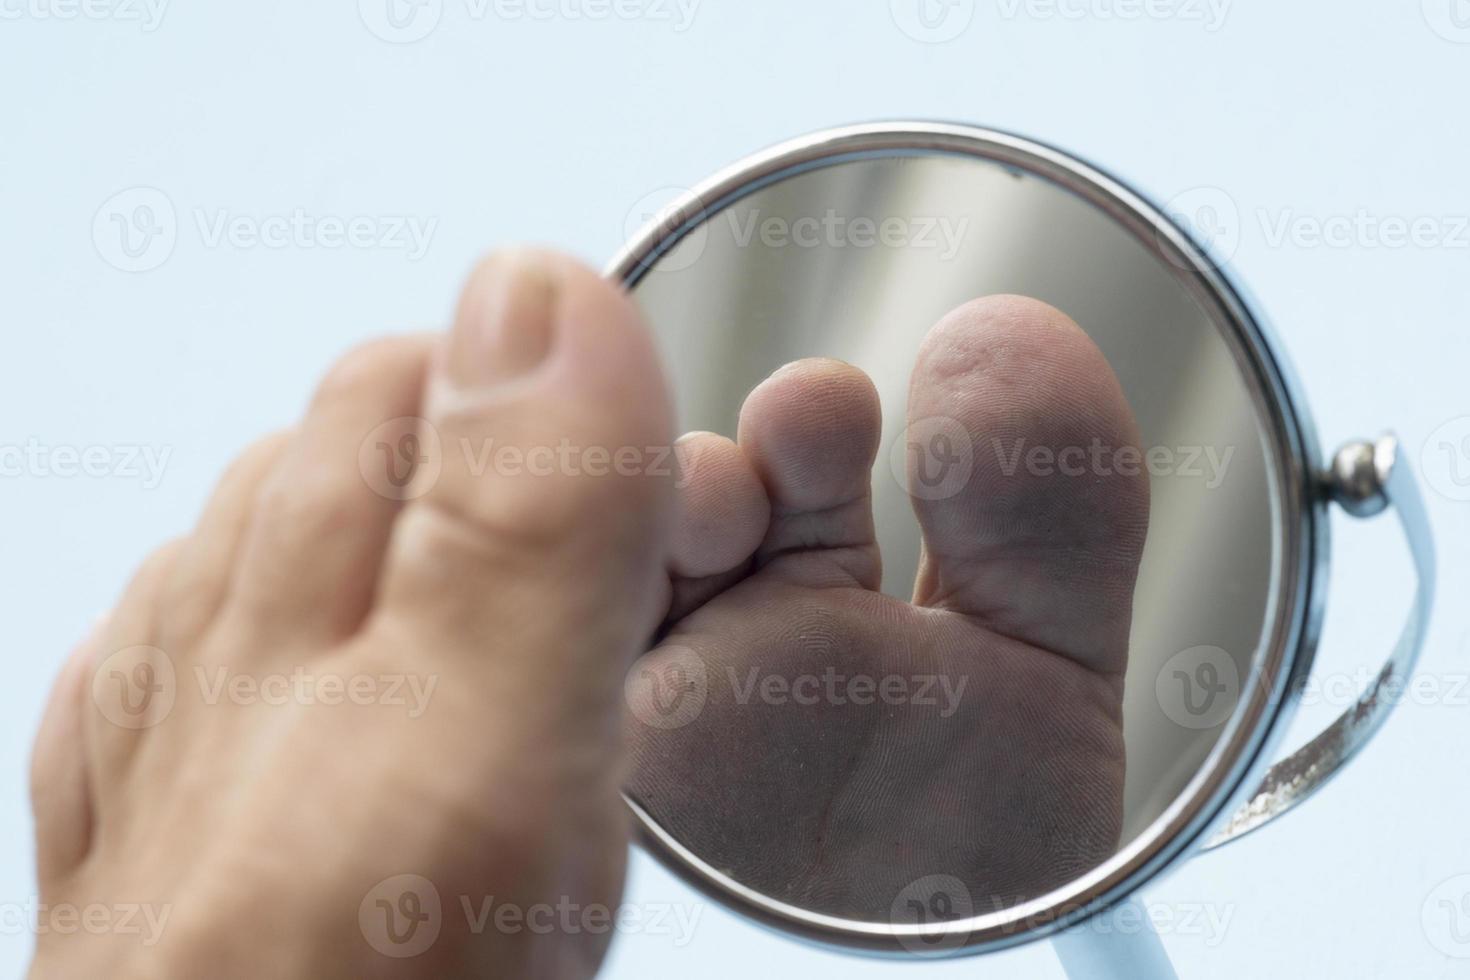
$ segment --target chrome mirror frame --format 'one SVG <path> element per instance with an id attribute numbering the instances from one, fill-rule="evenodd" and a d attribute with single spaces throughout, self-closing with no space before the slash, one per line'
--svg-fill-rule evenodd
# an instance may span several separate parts
<path id="1" fill-rule="evenodd" d="M 763 896 L 716 870 L 672 837 L 629 798 L 642 846 L 671 871 L 716 901 L 780 931 L 841 950 L 908 956 L 923 948 L 949 955 L 976 954 L 1063 933 L 1059 952 L 1073 977 L 1087 972 L 1076 964 L 1089 955 L 1065 944 L 1066 930 L 1131 897 L 1139 888 L 1194 854 L 1220 846 L 1278 817 L 1327 782 L 1371 738 L 1398 700 L 1385 694 L 1410 677 L 1432 602 L 1434 560 L 1429 530 L 1412 473 L 1392 436 L 1347 445 L 1324 467 L 1303 398 L 1276 343 L 1246 297 L 1208 253 L 1161 209 L 1114 177 L 1055 148 L 1007 133 L 958 124 L 900 121 L 847 126 L 804 136 L 756 154 L 713 176 L 676 201 L 624 247 L 606 275 L 632 290 L 667 250 L 713 215 L 765 186 L 806 171 L 867 158 L 944 154 L 978 158 L 1043 178 L 1103 210 L 1160 260 L 1166 262 L 1220 329 L 1246 379 L 1270 442 L 1269 459 L 1280 494 L 1275 504 L 1281 535 L 1278 583 L 1268 615 L 1267 639 L 1246 680 L 1245 692 L 1200 770 L 1163 814 L 1106 862 L 1065 887 L 1015 906 L 935 926 L 865 922 L 818 914 Z M 1412 610 L 1399 643 L 1367 692 L 1323 733 L 1282 762 L 1269 764 L 1311 671 L 1320 630 L 1327 581 L 1329 504 L 1333 501 L 1355 516 L 1370 516 L 1393 506 L 1400 515 L 1420 579 Z M 1125 961 L 1154 963 L 1161 949 Z"/>

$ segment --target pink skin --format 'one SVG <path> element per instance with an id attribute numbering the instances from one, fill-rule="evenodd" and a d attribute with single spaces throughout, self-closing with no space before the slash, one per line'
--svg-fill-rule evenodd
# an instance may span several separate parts
<path id="1" fill-rule="evenodd" d="M 1119 843 L 1124 769 L 1121 705 L 1132 595 L 1149 515 L 1146 477 L 1072 475 L 1008 466 L 1017 438 L 1027 446 L 1138 446 L 1132 413 L 1105 359 L 1081 330 L 1060 312 L 1032 299 L 997 295 L 972 302 L 947 315 L 927 336 L 911 379 L 909 421 L 945 417 L 961 425 L 973 442 L 973 473 L 957 491 L 940 499 L 913 499 L 925 542 L 912 603 L 882 595 L 870 500 L 870 475 L 881 431 L 876 393 L 862 372 L 838 361 L 810 360 L 784 367 L 752 392 L 741 411 L 737 443 L 706 434 L 692 437 L 706 466 L 695 465 L 678 501 L 684 532 L 676 531 L 670 609 L 659 644 L 641 661 L 627 733 L 636 763 L 629 793 L 702 858 L 772 897 L 837 915 L 885 919 L 904 888 L 927 875 L 952 875 L 965 884 L 977 906 L 1007 905 L 1063 883 L 1109 856 Z M 822 676 L 829 667 L 846 677 L 938 675 L 959 693 L 948 718 L 935 705 L 870 703 L 805 687 L 806 703 L 751 692 L 750 678 Z M 701 667 L 706 702 L 679 725 L 655 722 Z"/>

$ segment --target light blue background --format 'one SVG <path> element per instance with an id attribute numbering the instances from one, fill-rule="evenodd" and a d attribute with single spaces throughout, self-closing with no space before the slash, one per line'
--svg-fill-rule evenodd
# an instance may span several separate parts
<path id="1" fill-rule="evenodd" d="M 1125 176 L 1160 200 L 1204 186 L 1224 193 L 1235 267 L 1272 320 L 1298 369 L 1326 445 L 1394 426 L 1433 485 L 1426 491 L 1441 550 L 1442 597 L 1423 663 L 1445 696 L 1404 706 L 1350 772 L 1292 817 L 1150 887 L 1145 898 L 1168 911 L 1208 903 L 1230 918 L 1223 934 L 1177 928 L 1163 938 L 1184 977 L 1470 977 L 1470 942 L 1470 905 L 1456 924 L 1437 898 L 1467 895 L 1470 865 L 1465 747 L 1470 744 L 1470 692 L 1454 686 L 1466 676 L 1467 505 L 1449 464 L 1465 465 L 1470 293 L 1470 215 L 1469 29 L 1456 29 L 1450 1 L 1361 3 L 1234 1 L 1216 23 L 1203 4 L 1155 0 L 1152 16 L 1119 17 L 1118 0 L 1063 0 L 1061 8 L 1000 0 L 958 0 L 933 7 L 952 40 L 926 44 L 899 29 L 909 4 L 700 0 L 685 30 L 662 4 L 639 17 L 473 15 L 473 0 L 443 0 L 436 29 L 414 44 L 380 40 L 353 2 L 170 3 L 150 31 L 118 0 L 65 20 L 66 0 L 0 0 L 0 319 L 4 332 L 0 445 L 169 447 L 163 482 L 29 473 L 0 476 L 0 593 L 8 635 L 0 749 L 0 905 L 19 906 L 34 896 L 24 773 L 31 735 L 55 667 L 152 546 L 187 529 L 221 468 L 253 436 L 290 422 L 333 355 L 375 333 L 443 324 L 461 277 L 478 254 L 501 242 L 546 242 L 604 264 L 649 202 L 775 140 L 836 123 L 886 117 L 950 118 L 1004 127 L 1056 143 Z M 690 942 L 642 932 L 619 937 L 607 978 L 679 977 L 1060 976 L 1053 954 L 1040 944 L 977 960 L 903 966 L 809 950 L 705 906 Z M 1392 523 L 1335 520 L 1334 567 L 1321 669 L 1347 674 L 1383 654 L 1407 600 L 1409 568 Z M 194 216 L 290 214 L 297 207 L 315 215 L 409 215 L 438 221 L 426 255 L 416 261 L 395 249 L 209 246 Z M 164 191 L 177 214 L 177 246 L 151 272 L 119 272 L 93 218 L 114 193 L 143 185 Z M 1393 248 L 1364 230 L 1337 246 L 1274 237 L 1282 218 L 1313 224 L 1361 212 L 1375 219 L 1429 219 L 1430 240 Z M 627 900 L 642 906 L 699 901 L 640 856 Z M 33 939 L 8 916 L 0 940 L 0 972 L 21 971 Z M 1304 709 L 1290 736 L 1297 743 L 1333 713 L 1325 703 Z"/>

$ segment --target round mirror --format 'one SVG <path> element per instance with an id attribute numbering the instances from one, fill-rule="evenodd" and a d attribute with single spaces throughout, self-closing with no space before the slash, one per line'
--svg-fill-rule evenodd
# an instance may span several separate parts
<path id="1" fill-rule="evenodd" d="M 634 767 L 625 791 L 650 849 L 699 887 L 772 925 L 846 946 L 925 953 L 977 949 L 1052 930 L 1116 899 L 1203 840 L 1244 787 L 1311 656 L 1312 587 L 1324 531 L 1310 434 L 1257 324 L 1205 254 L 1172 222 L 1105 175 L 1036 143 L 969 127 L 894 123 L 827 132 L 775 148 L 717 177 L 658 216 L 615 264 L 662 343 L 682 421 L 680 501 L 703 536 L 681 546 L 667 621 L 627 680 Z"/>

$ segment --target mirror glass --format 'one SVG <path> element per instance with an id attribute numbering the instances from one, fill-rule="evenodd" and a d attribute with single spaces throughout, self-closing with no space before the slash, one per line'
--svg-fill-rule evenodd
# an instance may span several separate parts
<path id="1" fill-rule="evenodd" d="M 1278 488 L 1262 412 L 1231 345 L 1185 285 L 1184 275 L 1093 204 L 1042 177 L 971 156 L 918 153 L 837 161 L 776 180 L 707 215 L 636 282 L 633 292 L 662 345 L 683 427 L 738 439 L 738 451 L 702 435 L 680 474 L 687 563 L 676 571 L 670 614 L 651 651 L 629 673 L 630 797 L 682 845 L 733 880 L 778 901 L 849 920 L 911 922 L 998 910 L 1067 884 L 1142 834 L 1191 780 L 1225 727 L 1268 631 L 1280 553 Z M 770 508 L 754 517 L 745 465 L 755 476 Z"/>

